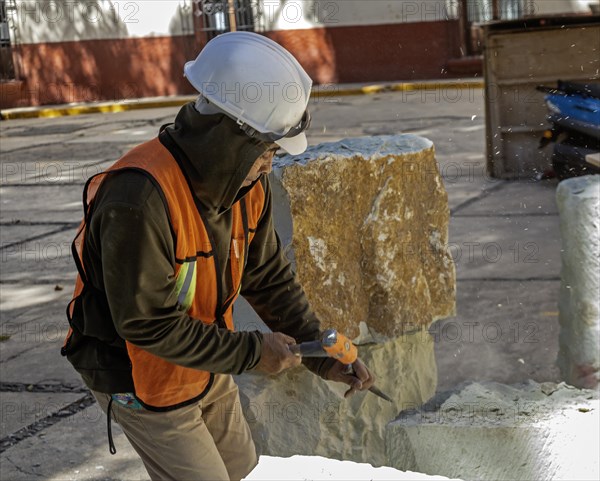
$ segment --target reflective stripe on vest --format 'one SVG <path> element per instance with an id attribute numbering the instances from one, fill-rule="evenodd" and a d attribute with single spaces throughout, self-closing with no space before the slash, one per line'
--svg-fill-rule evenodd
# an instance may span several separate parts
<path id="1" fill-rule="evenodd" d="M 233 330 L 232 306 L 241 289 L 241 281 L 248 248 L 263 210 L 265 195 L 261 182 L 257 182 L 244 198 L 232 207 L 232 229 L 230 245 L 231 284 L 233 291 L 227 299 L 221 299 L 222 305 L 218 303 L 221 272 L 217 272 L 216 251 L 186 180 L 172 154 L 156 138 L 133 149 L 106 171 L 92 178 L 87 185 L 86 218 L 99 187 L 106 176 L 110 173 L 125 169 L 134 169 L 148 174 L 162 194 L 171 226 L 175 237 L 175 259 L 174 271 L 177 299 L 177 309 L 184 310 L 194 319 L 207 324 L 215 323 L 221 315 L 228 329 Z M 212 383 L 212 375 L 207 372 L 175 365 L 126 341 L 127 349 L 131 363 L 136 397 L 149 409 L 161 410 L 172 409 L 188 404 L 202 397 Z M 73 301 L 79 296 L 86 281 L 82 259 L 86 222 L 85 218 L 74 243 L 77 247 L 74 252 L 81 268 L 77 278 Z M 226 266 L 226 259 L 222 259 L 221 265 Z"/>
<path id="2" fill-rule="evenodd" d="M 193 301 L 194 293 L 196 289 L 196 262 L 194 259 L 193 261 L 185 262 L 178 271 L 176 282 L 176 291 L 179 293 L 177 303 L 179 309 L 187 311 L 191 306 Z"/>

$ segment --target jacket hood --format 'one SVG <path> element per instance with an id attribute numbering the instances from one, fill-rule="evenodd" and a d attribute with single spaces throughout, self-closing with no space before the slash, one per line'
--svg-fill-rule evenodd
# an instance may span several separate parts
<path id="1" fill-rule="evenodd" d="M 210 114 L 200 114 L 195 108 L 193 103 L 188 103 L 181 108 L 173 124 L 164 129 L 185 155 L 182 160 L 184 168 L 196 195 L 208 210 L 218 214 L 231 208 L 233 204 L 247 192 L 250 188 L 240 189 L 255 161 L 268 150 L 269 145 L 252 139 L 246 135 L 232 119 L 222 113 Z"/>

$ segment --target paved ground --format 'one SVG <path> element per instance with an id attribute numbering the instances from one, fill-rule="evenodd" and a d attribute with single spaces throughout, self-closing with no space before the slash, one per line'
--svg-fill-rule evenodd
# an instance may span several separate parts
<path id="1" fill-rule="evenodd" d="M 1 123 L 0 250 L 1 257 L 0 300 L 0 394 L 1 398 L 0 479 L 145 479 L 144 471 L 117 426 L 113 426 L 118 454 L 108 455 L 105 420 L 69 364 L 58 353 L 66 331 L 65 307 L 70 297 L 75 270 L 68 249 L 81 213 L 81 191 L 86 178 L 108 166 L 127 149 L 155 135 L 158 127 L 174 118 L 175 107 L 102 115 L 11 121 Z M 317 101 L 313 106 L 314 121 L 309 135 L 311 144 L 353 136 L 412 132 L 434 140 L 452 211 L 450 242 L 458 273 L 457 317 L 435 323 L 431 330 L 436 340 L 440 391 L 466 380 L 491 380 L 512 383 L 532 378 L 537 381 L 559 380 L 554 363 L 558 348 L 557 298 L 560 280 L 560 243 L 554 181 L 532 182 L 496 181 L 485 176 L 484 104 L 482 90 L 464 90 L 459 96 L 420 92 L 393 92 Z"/>

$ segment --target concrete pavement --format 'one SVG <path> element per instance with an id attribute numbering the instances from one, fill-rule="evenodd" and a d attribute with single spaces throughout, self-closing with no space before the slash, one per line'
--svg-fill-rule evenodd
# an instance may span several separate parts
<path id="1" fill-rule="evenodd" d="M 1 270 L 0 285 L 0 404 L 1 410 L 0 479 L 146 479 L 145 471 L 117 427 L 113 424 L 118 454 L 110 457 L 106 437 L 106 421 L 69 364 L 58 353 L 67 328 L 64 312 L 71 293 L 75 270 L 70 255 L 70 242 L 81 216 L 81 192 L 86 178 L 105 168 L 129 148 L 154 136 L 159 126 L 173 119 L 177 107 L 126 111 L 104 115 L 12 120 L 0 123 L 1 158 L 0 235 Z M 440 392 L 466 380 L 486 380 L 514 383 L 531 378 L 539 382 L 559 380 L 554 363 L 558 350 L 557 298 L 560 282 L 560 245 L 557 210 L 554 199 L 556 181 L 508 182 L 488 178 L 485 173 L 485 139 L 483 90 L 476 88 L 446 88 L 433 90 L 383 91 L 361 96 L 318 97 L 312 100 L 313 123 L 308 137 L 311 144 L 356 136 L 409 132 L 428 137 L 434 142 L 452 213 L 449 245 L 457 267 L 457 317 L 436 322 L 430 330 L 436 341 Z"/>

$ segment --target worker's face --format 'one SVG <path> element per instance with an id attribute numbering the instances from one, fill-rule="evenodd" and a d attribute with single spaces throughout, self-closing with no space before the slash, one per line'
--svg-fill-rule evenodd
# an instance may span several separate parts
<path id="1" fill-rule="evenodd" d="M 267 151 L 257 159 L 251 169 L 243 183 L 241 187 L 248 187 L 254 182 L 263 174 L 269 174 L 272 169 L 272 161 L 275 154 L 279 147 L 275 146 Z"/>

